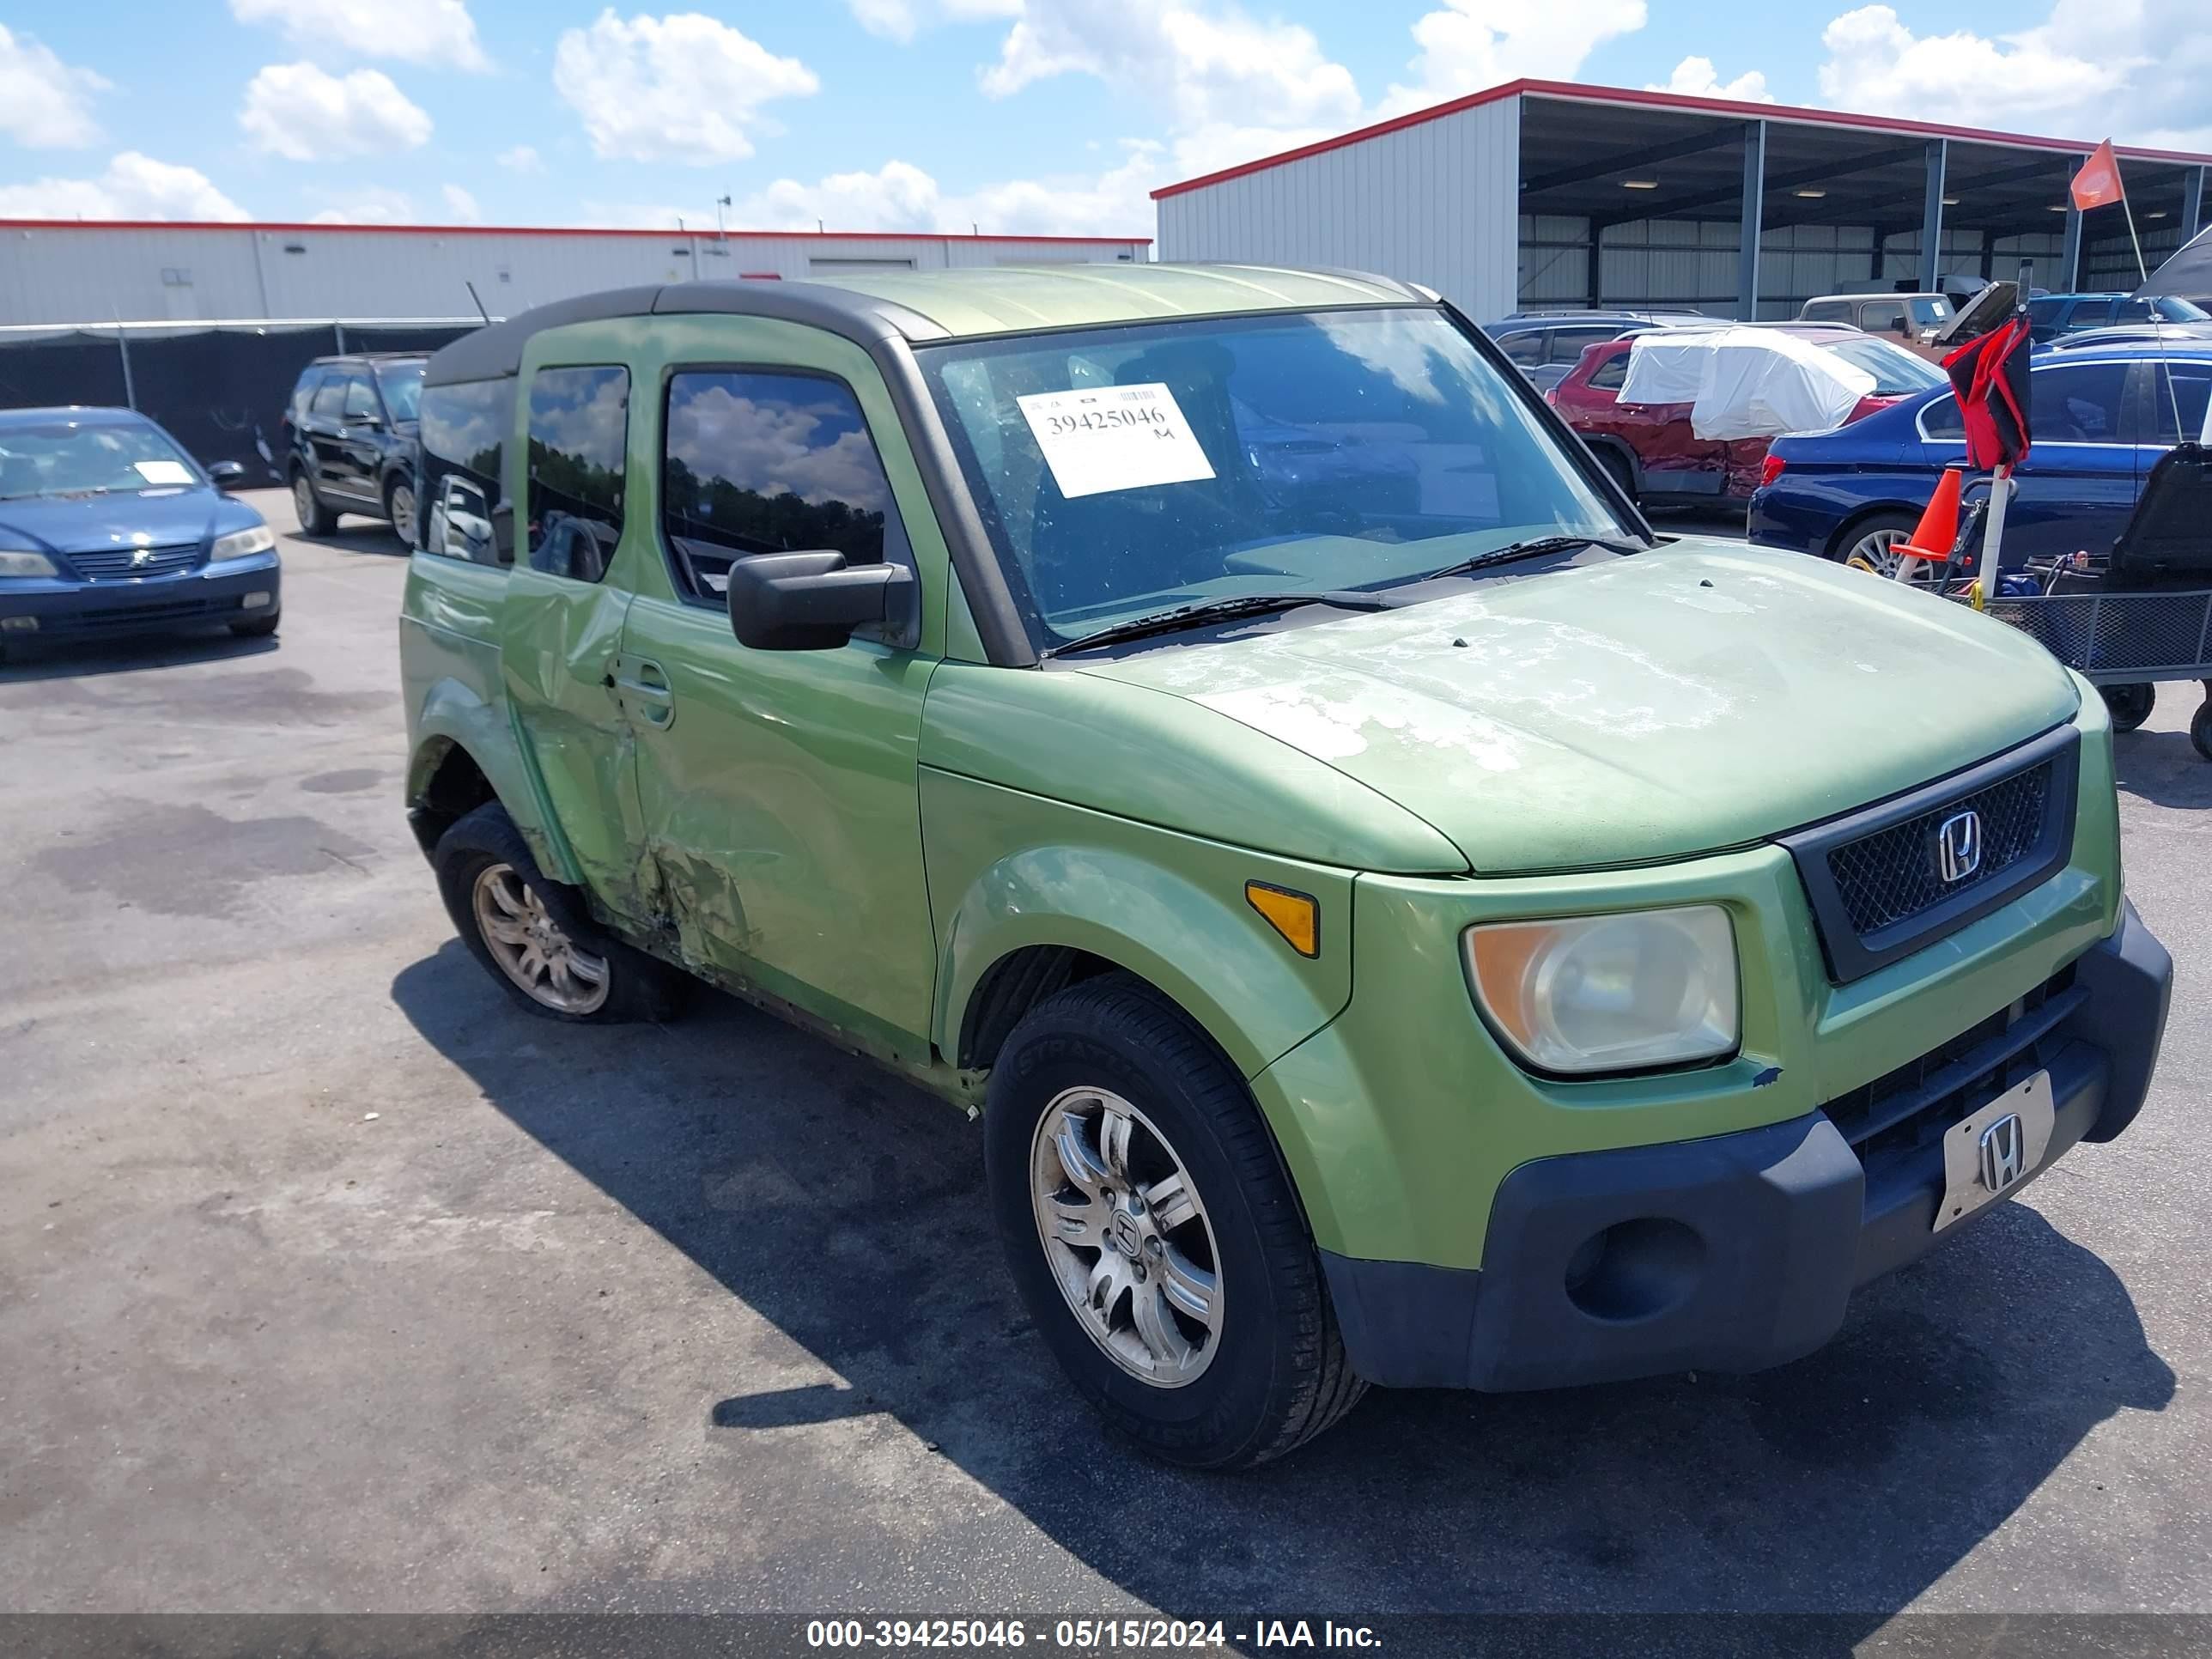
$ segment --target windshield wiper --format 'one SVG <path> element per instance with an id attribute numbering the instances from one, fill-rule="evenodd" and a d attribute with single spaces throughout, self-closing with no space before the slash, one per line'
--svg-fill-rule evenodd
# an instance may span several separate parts
<path id="1" fill-rule="evenodd" d="M 1317 590 L 1300 592 L 1233 595 L 1139 617 L 1047 648 L 1040 654 L 1046 658 L 1247 617 L 1259 617 L 1310 605 L 1322 605 L 1346 611 L 1376 611 L 1398 608 L 1404 602 L 1382 593 L 1354 590 Z"/>
<path id="2" fill-rule="evenodd" d="M 1596 536 L 1560 533 L 1517 541 L 1408 580 L 1413 583 L 1468 574 L 1524 559 L 1588 547 L 1596 547 L 1626 556 L 1649 550 L 1642 547 Z"/>

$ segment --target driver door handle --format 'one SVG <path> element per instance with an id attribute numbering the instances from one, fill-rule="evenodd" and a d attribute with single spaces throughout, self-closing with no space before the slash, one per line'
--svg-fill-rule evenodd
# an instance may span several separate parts
<path id="1" fill-rule="evenodd" d="M 611 681 L 624 707 L 653 726 L 664 729 L 672 723 L 675 712 L 672 694 L 665 672 L 658 664 L 644 659 L 618 659 Z"/>

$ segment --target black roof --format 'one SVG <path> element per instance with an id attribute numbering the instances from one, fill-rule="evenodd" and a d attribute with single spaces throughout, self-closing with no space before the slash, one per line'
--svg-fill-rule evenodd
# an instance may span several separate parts
<path id="1" fill-rule="evenodd" d="M 578 323 L 647 315 L 729 313 L 769 317 L 819 326 L 867 346 L 893 336 L 915 339 L 942 338 L 948 333 L 941 325 L 902 305 L 832 285 L 802 282 L 690 281 L 616 289 L 555 301 L 472 331 L 431 355 L 424 380 L 430 386 L 515 376 L 526 341 L 543 330 Z"/>
<path id="2" fill-rule="evenodd" d="M 424 361 L 433 354 L 426 349 L 347 352 L 322 356 L 312 359 L 308 368 L 338 363 L 363 362 L 375 363 L 398 361 Z"/>

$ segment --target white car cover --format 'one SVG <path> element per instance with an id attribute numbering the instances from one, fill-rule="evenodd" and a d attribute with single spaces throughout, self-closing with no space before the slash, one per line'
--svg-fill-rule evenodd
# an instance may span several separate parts
<path id="1" fill-rule="evenodd" d="M 1802 337 L 1772 330 L 1738 325 L 1711 331 L 1670 330 L 1635 336 L 1619 402 L 1628 404 L 1690 404 L 1693 434 L 1701 440 L 1729 441 L 1828 429 L 1843 425 L 1860 399 L 1875 391 L 1875 376 Z"/>

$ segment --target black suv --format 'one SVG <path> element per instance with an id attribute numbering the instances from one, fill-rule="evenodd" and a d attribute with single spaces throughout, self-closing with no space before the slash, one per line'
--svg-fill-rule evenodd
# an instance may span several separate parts
<path id="1" fill-rule="evenodd" d="M 415 453 L 420 393 L 426 356 L 419 353 L 361 353 L 315 359 L 304 369 L 292 393 L 284 418 L 287 473 L 301 530 L 311 534 L 328 532 L 344 512 L 388 520 L 404 544 L 412 546 L 416 538 Z"/>

